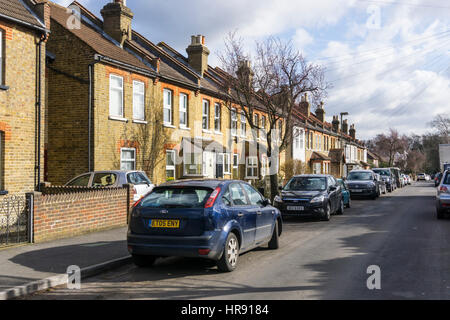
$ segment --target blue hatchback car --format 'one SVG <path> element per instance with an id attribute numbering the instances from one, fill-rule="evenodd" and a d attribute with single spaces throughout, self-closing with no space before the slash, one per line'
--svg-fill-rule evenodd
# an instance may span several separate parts
<path id="1" fill-rule="evenodd" d="M 135 204 L 129 217 L 129 224 L 127 237 L 128 249 L 132 256 L 134 263 L 139 266 L 151 266 L 158 257 L 176 256 L 205 258 L 217 261 L 218 270 L 229 272 L 236 268 L 239 255 L 244 252 L 266 244 L 272 249 L 277 249 L 279 245 L 279 237 L 282 232 L 282 220 L 280 211 L 270 205 L 270 201 L 266 199 L 248 183 L 234 180 L 186 180 L 163 184 L 157 187 Z"/>

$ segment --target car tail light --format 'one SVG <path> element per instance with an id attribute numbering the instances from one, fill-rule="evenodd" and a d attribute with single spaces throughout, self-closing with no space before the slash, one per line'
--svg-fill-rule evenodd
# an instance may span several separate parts
<path id="1" fill-rule="evenodd" d="M 198 251 L 199 255 L 207 255 L 209 254 L 211 250 L 209 249 L 199 249 Z"/>
<path id="2" fill-rule="evenodd" d="M 211 194 L 205 205 L 205 208 L 211 208 L 214 204 L 221 190 L 220 186 L 219 188 L 218 186 Z"/>

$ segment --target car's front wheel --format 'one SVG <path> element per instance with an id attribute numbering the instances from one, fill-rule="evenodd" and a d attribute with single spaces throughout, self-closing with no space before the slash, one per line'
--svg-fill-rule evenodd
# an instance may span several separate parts
<path id="1" fill-rule="evenodd" d="M 325 211 L 322 217 L 322 220 L 325 221 L 329 221 L 331 217 L 331 210 L 330 203 L 327 203 L 327 205 L 325 209 Z"/>
<path id="2" fill-rule="evenodd" d="M 339 207 L 336 213 L 339 215 L 343 215 L 344 211 L 344 201 L 341 199 L 339 206 Z"/>
<path id="3" fill-rule="evenodd" d="M 223 272 L 230 272 L 235 270 L 236 268 L 239 255 L 239 242 L 235 234 L 231 232 L 228 236 L 225 245 L 224 251 L 221 258 L 217 263 L 218 269 Z"/>
<path id="4" fill-rule="evenodd" d="M 268 245 L 269 249 L 278 249 L 279 247 L 279 231 L 278 220 L 276 220 L 274 229 L 271 240 L 269 241 Z"/>

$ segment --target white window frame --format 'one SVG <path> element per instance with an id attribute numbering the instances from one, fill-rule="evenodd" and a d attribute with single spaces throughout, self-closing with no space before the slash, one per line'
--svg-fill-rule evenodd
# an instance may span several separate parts
<path id="1" fill-rule="evenodd" d="M 173 178 L 176 179 L 176 165 L 175 167 L 176 161 L 176 154 L 175 150 L 166 150 L 166 179 L 168 178 L 167 171 L 173 171 Z M 167 162 L 167 156 L 170 154 L 172 154 L 173 161 L 173 165 L 168 165 Z"/>
<path id="2" fill-rule="evenodd" d="M 245 138 L 247 134 L 247 129 L 246 131 L 247 125 L 247 120 L 244 111 L 242 111 L 240 115 L 241 115 L 240 124 L 240 131 L 241 137 Z"/>
<path id="3" fill-rule="evenodd" d="M 263 115 L 261 117 L 261 126 L 262 130 L 261 139 L 265 141 L 266 139 L 267 141 L 266 125 L 266 117 L 267 116 Z"/>
<path id="4" fill-rule="evenodd" d="M 169 89 L 163 89 L 163 117 L 164 125 L 169 125 L 169 126 L 173 125 L 173 91 Z M 168 110 L 169 112 L 169 121 L 166 120 L 165 115 L 165 110 Z M 167 101 L 166 97 L 166 93 L 168 93 L 170 98 L 170 101 Z"/>
<path id="5" fill-rule="evenodd" d="M 237 110 L 234 108 L 232 108 L 231 111 L 231 134 L 232 136 L 236 136 L 239 134 L 237 133 L 238 127 L 238 123 Z"/>
<path id="6" fill-rule="evenodd" d="M 235 169 L 239 167 L 239 155 L 235 153 L 233 155 L 233 169 Z"/>
<path id="7" fill-rule="evenodd" d="M 203 99 L 202 104 L 202 129 L 205 130 L 209 130 L 210 126 L 210 122 L 209 124 L 210 118 L 210 104 L 209 100 L 205 99 Z M 206 124 L 204 121 L 206 117 Z M 206 114 L 205 112 L 206 110 Z"/>
<path id="8" fill-rule="evenodd" d="M 255 156 L 250 156 L 246 158 L 246 179 L 253 179 L 258 178 L 258 158 Z M 249 176 L 248 174 L 248 170 L 251 169 L 256 169 L 256 175 L 252 176 Z M 256 160 L 256 163 L 251 163 L 250 165 L 250 160 Z"/>
<path id="9" fill-rule="evenodd" d="M 231 154 L 227 153 L 224 153 L 223 156 L 223 162 L 224 174 L 229 174 L 233 173 L 231 171 Z"/>
<path id="10" fill-rule="evenodd" d="M 109 109 L 109 113 L 111 117 L 118 117 L 123 118 L 124 116 L 124 80 L 122 76 L 114 75 L 116 74 L 111 74 L 110 76 L 110 99 L 109 103 L 110 103 Z M 112 96 L 113 98 L 112 92 L 114 91 L 120 91 L 121 95 L 121 99 L 120 103 L 121 109 L 119 114 L 114 114 L 112 111 Z M 112 81 L 111 81 L 113 78 L 117 79 L 121 81 L 121 86 L 119 87 L 113 87 Z"/>
<path id="11" fill-rule="evenodd" d="M 121 148 L 120 151 L 120 169 L 123 170 L 122 167 L 122 163 L 125 162 L 129 162 L 133 163 L 133 166 L 131 170 L 136 170 L 136 148 Z M 123 159 L 123 151 L 133 151 L 134 157 L 133 159 Z"/>
<path id="12" fill-rule="evenodd" d="M 179 98 L 179 114 L 180 120 L 179 124 L 180 128 L 188 128 L 188 95 L 184 93 L 180 93 Z M 182 120 L 183 119 L 185 123 L 183 125 Z"/>
<path id="13" fill-rule="evenodd" d="M 146 92 L 145 83 L 141 81 L 138 81 L 134 80 L 133 83 L 133 119 L 136 120 L 145 121 L 145 96 Z M 139 101 L 138 97 L 142 98 L 143 103 L 142 105 L 138 105 L 138 101 Z M 141 86 L 143 90 L 142 92 L 138 92 L 136 89 Z M 140 117 L 139 113 L 141 113 L 138 111 L 141 111 L 142 116 Z M 137 109 L 141 108 L 141 110 Z"/>
<path id="14" fill-rule="evenodd" d="M 214 128 L 215 132 L 221 132 L 221 107 L 220 103 L 215 103 L 214 106 Z M 218 124 L 218 129 L 216 125 L 216 124 Z"/>

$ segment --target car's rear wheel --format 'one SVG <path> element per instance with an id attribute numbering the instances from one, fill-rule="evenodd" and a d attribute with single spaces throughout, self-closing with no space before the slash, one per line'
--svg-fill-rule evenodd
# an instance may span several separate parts
<path id="1" fill-rule="evenodd" d="M 239 255 L 239 242 L 235 234 L 231 232 L 228 236 L 225 245 L 224 251 L 221 258 L 217 263 L 218 269 L 223 272 L 230 272 L 235 270 L 236 268 Z"/>
<path id="2" fill-rule="evenodd" d="M 152 256 L 142 255 L 132 254 L 132 260 L 135 265 L 139 267 L 148 267 L 152 266 L 155 262 L 157 258 L 156 256 Z"/>
<path id="3" fill-rule="evenodd" d="M 269 249 L 278 249 L 279 247 L 279 231 L 278 220 L 276 220 L 274 229 L 271 240 L 269 241 L 268 245 Z"/>

